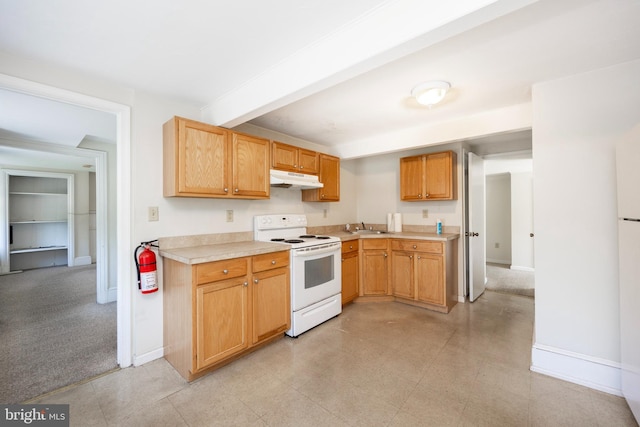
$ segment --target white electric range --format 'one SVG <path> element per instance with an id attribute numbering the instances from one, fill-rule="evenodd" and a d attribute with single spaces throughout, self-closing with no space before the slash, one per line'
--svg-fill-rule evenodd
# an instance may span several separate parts
<path id="1" fill-rule="evenodd" d="M 341 310 L 341 242 L 338 237 L 307 234 L 307 216 L 299 214 L 274 214 L 254 216 L 254 240 L 283 243 L 290 247 L 291 303 L 292 307 L 291 328 L 285 334 L 294 337 L 340 314 Z"/>

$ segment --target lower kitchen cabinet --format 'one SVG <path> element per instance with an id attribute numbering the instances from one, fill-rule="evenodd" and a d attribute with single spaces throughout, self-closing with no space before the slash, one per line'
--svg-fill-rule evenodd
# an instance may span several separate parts
<path id="1" fill-rule="evenodd" d="M 239 352 L 247 348 L 249 344 L 248 337 L 248 284 L 246 276 L 241 278 L 233 279 L 197 286 L 196 291 L 196 370 L 202 369 Z"/>
<path id="2" fill-rule="evenodd" d="M 386 296 L 389 290 L 388 283 L 388 273 L 389 269 L 388 254 L 388 239 L 363 239 L 361 242 L 362 249 L 361 253 L 362 261 L 362 279 L 360 291 L 360 296 Z"/>
<path id="3" fill-rule="evenodd" d="M 282 336 L 290 326 L 289 251 L 281 251 L 272 253 L 192 265 L 186 264 L 167 258 L 163 259 L 164 327 L 165 359 L 185 378 L 190 381 L 247 353 L 272 340 Z"/>
<path id="4" fill-rule="evenodd" d="M 359 269 L 358 258 L 359 240 L 351 240 L 342 243 L 342 306 L 352 301 L 358 297 L 359 291 L 359 285 L 358 287 L 359 277 L 358 271 Z"/>
<path id="5" fill-rule="evenodd" d="M 290 294 L 290 271 L 288 267 L 289 259 L 289 253 L 286 251 L 273 254 L 267 254 L 253 257 L 252 304 L 253 310 L 252 321 L 253 333 L 252 344 L 256 344 L 269 338 L 283 333 L 289 329 L 291 321 Z"/>
<path id="6" fill-rule="evenodd" d="M 392 260 L 391 271 L 393 294 L 398 301 L 419 305 L 439 311 L 447 313 L 457 302 L 456 257 L 456 240 L 448 241 L 428 241 L 395 239 L 391 241 Z"/>

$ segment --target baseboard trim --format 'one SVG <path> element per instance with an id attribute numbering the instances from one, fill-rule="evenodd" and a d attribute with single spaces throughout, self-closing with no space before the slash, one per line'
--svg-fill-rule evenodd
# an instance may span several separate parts
<path id="1" fill-rule="evenodd" d="M 164 355 L 164 348 L 160 348 L 147 353 L 140 355 L 135 355 L 133 363 L 134 366 L 139 366 L 152 361 L 162 358 Z"/>
<path id="2" fill-rule="evenodd" d="M 536 343 L 532 348 L 532 358 L 531 371 L 546 375 L 618 396 L 622 396 L 621 385 L 621 367 L 620 363 L 615 362 Z"/>
<path id="3" fill-rule="evenodd" d="M 521 271 L 535 272 L 535 269 L 531 267 L 519 266 L 512 265 L 509 269 Z"/>
<path id="4" fill-rule="evenodd" d="M 79 257 L 76 257 L 74 260 L 74 266 L 90 265 L 92 263 L 91 258 L 90 256 L 83 256 Z"/>

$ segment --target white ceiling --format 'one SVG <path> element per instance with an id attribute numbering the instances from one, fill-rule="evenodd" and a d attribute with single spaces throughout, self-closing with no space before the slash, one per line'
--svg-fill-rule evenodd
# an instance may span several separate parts
<path id="1" fill-rule="evenodd" d="M 529 103 L 533 84 L 640 58 L 640 3 L 636 0 L 470 0 L 450 2 L 431 0 L 328 0 L 321 2 L 294 0 L 238 0 L 231 2 L 196 0 L 171 1 L 115 0 L 108 2 L 88 2 L 81 0 L 61 0 L 52 2 L 0 0 L 0 51 L 5 58 L 18 57 L 77 71 L 127 87 L 186 101 L 203 108 L 203 120 L 230 127 L 246 122 L 326 146 L 339 155 L 341 146 L 362 144 L 362 152 L 368 152 L 364 144 L 373 136 L 430 123 L 442 122 L 497 108 Z M 115 136 L 92 128 L 76 129 L 76 125 L 109 123 L 109 117 L 23 121 L 25 115 L 13 106 L 22 104 L 30 113 L 36 110 L 6 91 L 0 91 L 0 138 L 52 139 L 56 144 L 73 144 L 87 134 L 106 141 Z M 412 86 L 431 78 L 449 80 L 453 86 L 443 103 L 431 109 L 419 106 L 409 97 Z M 518 132 L 513 139 L 523 139 Z"/>

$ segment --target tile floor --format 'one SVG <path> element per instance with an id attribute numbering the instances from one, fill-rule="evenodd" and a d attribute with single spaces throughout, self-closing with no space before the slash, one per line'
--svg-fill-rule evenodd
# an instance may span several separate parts
<path id="1" fill-rule="evenodd" d="M 285 338 L 190 384 L 184 381 L 163 358 L 139 367 L 123 369 L 81 384 L 48 395 L 32 403 L 70 403 L 71 425 L 178 426 L 540 426 L 637 426 L 623 398 L 610 395 L 534 373 L 529 370 L 534 310 L 534 302 L 531 298 L 487 291 L 476 303 L 457 305 L 450 314 L 444 315 L 393 302 L 352 304 L 339 316 L 295 339 Z"/>

